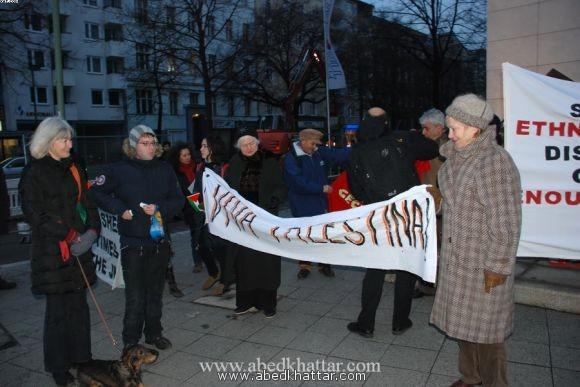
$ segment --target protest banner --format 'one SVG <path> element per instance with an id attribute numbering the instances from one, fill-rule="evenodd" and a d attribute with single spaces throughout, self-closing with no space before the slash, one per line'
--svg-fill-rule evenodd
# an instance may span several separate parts
<path id="1" fill-rule="evenodd" d="M 95 264 L 98 278 L 111 285 L 113 289 L 119 287 L 124 288 L 124 283 L 121 264 L 121 253 L 120 238 L 117 226 L 117 216 L 99 209 L 99 214 L 101 225 L 101 231 L 96 243 L 92 245 L 93 260 Z"/>

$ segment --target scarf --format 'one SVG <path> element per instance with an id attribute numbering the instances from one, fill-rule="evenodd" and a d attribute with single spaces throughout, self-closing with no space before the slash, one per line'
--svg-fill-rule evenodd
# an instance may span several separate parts
<path id="1" fill-rule="evenodd" d="M 179 167 L 179 171 L 185 175 L 189 184 L 191 184 L 195 178 L 195 166 L 193 163 L 187 164 L 180 163 Z"/>

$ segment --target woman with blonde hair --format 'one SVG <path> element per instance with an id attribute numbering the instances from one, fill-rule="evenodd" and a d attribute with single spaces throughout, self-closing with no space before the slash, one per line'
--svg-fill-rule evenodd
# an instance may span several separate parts
<path id="1" fill-rule="evenodd" d="M 23 211 L 32 229 L 31 265 L 32 293 L 38 295 L 46 295 L 46 306 L 44 328 L 44 369 L 52 374 L 57 385 L 65 385 L 75 380 L 68 370 L 75 364 L 91 360 L 91 345 L 89 309 L 86 300 L 86 283 L 81 272 L 81 265 L 90 285 L 97 279 L 90 249 L 97 236 L 100 224 L 97 210 L 86 189 L 86 181 L 70 158 L 73 130 L 67 122 L 57 117 L 50 117 L 42 121 L 35 131 L 30 146 L 32 161 L 25 169 L 20 184 Z"/>

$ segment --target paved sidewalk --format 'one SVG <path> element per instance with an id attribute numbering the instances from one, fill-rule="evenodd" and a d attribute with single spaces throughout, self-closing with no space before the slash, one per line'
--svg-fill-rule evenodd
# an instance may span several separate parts
<path id="1" fill-rule="evenodd" d="M 206 294 L 200 288 L 206 274 L 193 274 L 187 233 L 174 234 L 176 273 L 178 282 L 186 296 L 178 300 L 166 293 L 163 320 L 166 335 L 175 345 L 170 351 L 162 351 L 158 363 L 145 368 L 144 381 L 147 386 L 168 386 L 255 385 L 259 382 L 220 382 L 216 372 L 202 372 L 199 362 L 214 361 L 274 362 L 286 358 L 303 362 L 322 360 L 329 362 L 379 362 L 380 372 L 367 374 L 367 382 L 346 382 L 341 385 L 390 386 L 449 386 L 457 377 L 457 345 L 427 324 L 432 304 L 432 296 L 415 300 L 411 317 L 414 323 L 413 328 L 401 336 L 392 336 L 390 324 L 393 300 L 393 285 L 386 283 L 373 339 L 364 339 L 347 331 L 346 324 L 355 319 L 359 311 L 363 270 L 351 268 L 341 268 L 334 279 L 325 278 L 315 271 L 305 280 L 296 279 L 297 265 L 294 261 L 283 261 L 278 314 L 272 319 L 265 319 L 261 313 L 235 318 L 230 310 L 194 304 L 194 300 Z M 509 380 L 512 386 L 578 386 L 580 378 L 580 316 L 517 304 L 515 334 L 508 340 Z M 19 344 L 0 351 L 0 386 L 52 386 L 52 379 L 43 370 L 42 335 L 44 299 L 33 297 L 30 292 L 29 268 L 26 262 L 1 267 L 3 276 L 18 282 L 18 289 L 0 292 L 0 322 Z M 112 291 L 100 282 L 96 291 L 115 336 L 120 338 L 124 305 L 123 290 Z M 89 299 L 92 311 L 93 357 L 109 359 L 117 357 Z M 270 382 L 261 385 L 274 384 L 336 386 L 338 382 Z"/>

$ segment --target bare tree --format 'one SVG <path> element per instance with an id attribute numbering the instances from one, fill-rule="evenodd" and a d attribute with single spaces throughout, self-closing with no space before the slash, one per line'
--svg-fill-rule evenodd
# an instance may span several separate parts
<path id="1" fill-rule="evenodd" d="M 237 79 L 239 87 L 247 96 L 255 101 L 283 109 L 287 103 L 286 98 L 296 84 L 292 80 L 303 71 L 304 56 L 309 50 L 323 48 L 322 12 L 320 8 L 310 6 L 308 0 L 285 0 L 276 2 L 272 5 L 257 9 L 254 25 L 251 35 L 244 46 L 241 58 L 243 71 Z M 297 107 L 303 102 L 319 103 L 325 98 L 324 93 L 314 93 L 323 87 L 324 79 L 314 72 L 308 72 L 302 85 L 297 85 L 302 88 L 294 100 L 294 105 L 290 110 L 297 112 Z"/>
<path id="2" fill-rule="evenodd" d="M 158 1 L 135 1 L 135 7 L 129 11 L 128 19 L 133 21 L 127 25 L 124 39 L 133 45 L 135 55 L 134 59 L 126 69 L 126 79 L 135 90 L 135 94 L 127 99 L 136 101 L 138 115 L 151 114 L 155 109 L 157 116 L 157 131 L 161 133 L 163 126 L 164 105 L 163 94 L 175 88 L 186 68 L 178 58 L 179 37 L 174 33 L 176 13 L 171 1 L 163 0 Z M 154 103 L 150 102 L 149 94 L 151 89 L 155 91 Z"/>
<path id="3" fill-rule="evenodd" d="M 251 16 L 251 10 L 243 5 L 247 2 L 239 0 L 181 0 L 177 8 L 177 18 L 171 29 L 177 38 L 175 44 L 177 57 L 181 63 L 188 67 L 194 79 L 201 79 L 204 89 L 205 113 L 208 127 L 212 129 L 215 113 L 213 109 L 213 103 L 222 90 L 231 85 L 236 73 L 241 70 L 236 64 L 246 27 Z"/>
<path id="4" fill-rule="evenodd" d="M 396 37 L 396 41 L 399 45 L 403 49 L 420 63 L 431 73 L 432 101 L 435 106 L 441 107 L 441 85 L 444 77 L 463 57 L 467 48 L 472 50 L 481 48 L 485 46 L 486 21 L 485 16 L 485 1 L 477 0 L 395 0 L 389 7 L 381 12 L 382 16 L 407 27 L 401 30 L 402 34 Z"/>

